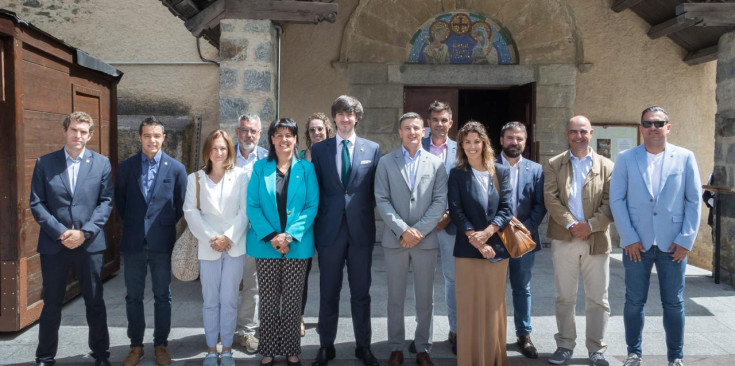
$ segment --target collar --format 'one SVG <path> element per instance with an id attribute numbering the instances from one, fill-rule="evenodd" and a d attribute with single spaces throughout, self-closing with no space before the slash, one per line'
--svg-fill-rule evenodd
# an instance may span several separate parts
<path id="1" fill-rule="evenodd" d="M 404 159 L 409 159 L 407 160 L 413 161 L 420 157 L 421 151 L 423 149 L 419 148 L 417 151 L 414 157 L 412 158 L 410 155 L 410 154 L 406 148 L 402 145 L 401 144 L 401 148 Z"/>
<path id="2" fill-rule="evenodd" d="M 430 147 L 438 148 L 440 149 L 444 149 L 448 147 L 447 143 L 449 140 L 449 138 L 447 137 L 444 143 L 440 145 L 435 145 L 431 136 L 429 136 L 429 141 Z"/>
<path id="3" fill-rule="evenodd" d="M 86 152 L 86 147 L 84 148 L 83 149 L 77 157 L 76 159 L 72 158 L 71 155 L 69 155 L 65 147 L 63 149 L 65 156 L 66 159 L 69 160 L 75 161 L 79 161 L 85 156 Z"/>
<path id="4" fill-rule="evenodd" d="M 520 167 L 519 166 L 523 160 L 523 156 L 521 155 L 520 154 L 519 159 L 515 166 L 511 166 L 509 162 L 502 153 L 500 154 L 501 158 L 502 164 L 509 167 L 514 168 Z"/>
<path id="5" fill-rule="evenodd" d="M 335 137 L 336 137 L 336 141 L 338 149 L 339 148 L 341 148 L 342 142 L 344 139 L 337 133 Z M 348 138 L 346 140 L 350 141 L 351 144 L 354 148 L 356 139 L 356 135 L 353 130 L 353 132 L 352 135 Z"/>
<path id="6" fill-rule="evenodd" d="M 157 164 L 158 162 L 159 164 L 162 154 L 162 150 L 159 150 L 153 158 L 153 162 Z M 148 159 L 145 154 L 141 151 L 141 154 L 140 152 L 142 162 L 147 162 Z"/>
<path id="7" fill-rule="evenodd" d="M 586 155 L 581 159 L 577 158 L 570 149 L 569 152 L 570 160 L 575 161 L 584 161 L 589 159 L 591 162 L 592 158 L 592 149 L 588 147 L 588 154 Z"/>
<path id="8" fill-rule="evenodd" d="M 250 156 L 254 155 L 256 158 L 257 160 L 258 156 L 257 154 L 259 146 L 256 143 L 256 145 L 252 152 L 246 157 L 243 156 L 240 149 L 239 148 L 239 143 L 235 145 L 236 155 L 236 159 L 240 159 L 241 158 L 245 160 L 249 160 Z"/>

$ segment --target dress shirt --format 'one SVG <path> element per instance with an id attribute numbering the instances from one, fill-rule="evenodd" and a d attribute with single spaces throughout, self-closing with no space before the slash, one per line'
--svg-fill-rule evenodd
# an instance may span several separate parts
<path id="1" fill-rule="evenodd" d="M 338 174 L 341 180 L 342 162 L 342 155 L 343 145 L 342 141 L 345 140 L 337 133 L 335 137 L 336 139 L 336 167 Z M 350 162 L 353 163 L 354 161 L 354 148 L 356 139 L 356 135 L 353 130 L 352 134 L 347 140 L 349 141 L 348 145 L 348 149 L 350 158 Z"/>
<path id="2" fill-rule="evenodd" d="M 149 161 L 145 154 L 141 153 L 141 185 L 143 189 L 144 196 L 147 202 L 151 201 L 150 200 L 150 191 L 153 187 L 155 183 L 160 164 L 162 153 L 160 149 L 157 154 Z"/>
<path id="3" fill-rule="evenodd" d="M 83 149 L 77 157 L 76 159 L 72 158 L 64 147 L 64 152 L 66 157 L 67 171 L 70 186 L 70 190 L 72 195 L 73 196 L 81 163 L 83 157 L 86 152 L 86 148 Z"/>
<path id="4" fill-rule="evenodd" d="M 417 173 L 419 163 L 419 159 L 421 152 L 421 148 L 418 149 L 413 158 L 411 157 L 409 152 L 405 148 L 403 145 L 401 147 L 405 163 L 405 167 L 408 177 L 409 177 L 410 189 L 413 190 Z"/>
<path id="5" fill-rule="evenodd" d="M 438 146 L 434 144 L 433 140 L 430 136 L 429 140 L 429 144 L 430 152 L 434 155 L 438 157 L 443 161 L 446 162 L 446 153 L 447 147 L 448 147 L 446 142 L 448 139 L 442 144 Z"/>
<path id="6" fill-rule="evenodd" d="M 237 159 L 236 165 L 239 167 L 245 167 L 246 165 L 258 160 L 264 157 L 258 157 L 257 153 L 259 149 L 256 143 L 255 147 L 252 152 L 249 153 L 247 159 L 243 156 L 239 147 L 238 143 L 235 147 Z"/>
<path id="7" fill-rule="evenodd" d="M 510 165 L 510 164 L 503 154 L 501 154 L 502 164 L 510 168 L 510 181 L 512 189 L 512 211 L 514 216 L 518 215 L 517 214 L 517 205 L 518 201 L 517 188 L 518 183 L 519 171 L 520 164 L 524 157 L 520 156 L 518 162 L 514 165 Z"/>
<path id="8" fill-rule="evenodd" d="M 654 201 L 656 201 L 659 195 L 661 188 L 661 181 L 662 167 L 665 151 L 658 154 L 652 154 L 647 152 L 647 172 L 651 180 L 651 184 Z M 657 246 L 657 242 L 655 237 L 652 245 Z"/>
<path id="9" fill-rule="evenodd" d="M 570 152 L 570 156 L 573 169 L 573 177 L 569 195 L 568 205 L 571 213 L 576 218 L 577 222 L 587 222 L 584 212 L 583 205 L 583 187 L 589 172 L 591 170 L 593 163 L 591 149 L 588 148 L 588 154 L 581 159 L 577 158 L 574 154 Z M 571 223 L 567 228 L 571 227 L 574 223 Z"/>

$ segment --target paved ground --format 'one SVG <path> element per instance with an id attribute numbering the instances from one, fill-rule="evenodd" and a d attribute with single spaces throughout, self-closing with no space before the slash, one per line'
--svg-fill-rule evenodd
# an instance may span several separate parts
<path id="1" fill-rule="evenodd" d="M 687 271 L 685 358 L 687 365 L 709 366 L 735 365 L 735 290 L 727 285 L 715 285 L 708 272 L 690 266 Z M 548 365 L 546 358 L 555 350 L 554 335 L 556 330 L 550 250 L 544 249 L 537 256 L 532 287 L 533 297 L 533 339 L 541 354 L 539 360 L 529 360 L 523 357 L 513 344 L 512 306 L 508 306 L 508 352 L 511 365 Z M 200 365 L 205 345 L 202 324 L 200 286 L 198 282 L 185 283 L 177 281 L 173 282 L 173 327 L 170 338 L 169 350 L 175 359 L 174 365 Z M 57 365 L 90 365 L 94 362 L 87 354 L 87 333 L 83 301 L 78 297 L 64 308 Z M 608 355 L 612 365 L 620 365 L 626 353 L 622 315 L 624 299 L 624 276 L 619 249 L 611 261 L 610 301 L 612 312 L 607 331 Z M 121 364 L 128 351 L 123 276 L 119 273 L 104 284 L 111 338 L 111 359 L 114 364 Z M 373 352 L 384 361 L 388 356 L 386 322 L 386 282 L 382 250 L 377 246 L 374 253 L 372 299 Z M 655 280 L 651 287 L 643 345 L 645 365 L 666 365 L 665 347 L 658 287 Z M 38 326 L 33 326 L 23 331 L 12 333 L 0 333 L 0 365 L 32 365 L 37 339 Z M 436 365 L 457 365 L 446 340 L 448 325 L 443 297 L 443 279 L 438 268 L 435 283 L 435 317 L 433 357 Z M 353 357 L 354 347 L 349 305 L 349 291 L 345 284 L 342 295 L 340 325 L 337 342 L 337 359 L 329 365 L 340 366 L 359 365 Z M 318 336 L 314 329 L 317 320 L 319 270 L 315 267 L 310 277 L 310 293 L 306 315 L 308 326 L 307 336 L 303 340 L 303 359 L 310 360 L 318 350 Z M 145 356 L 141 366 L 153 366 L 152 328 L 146 331 Z M 406 333 L 411 335 L 415 327 L 412 291 L 408 291 Z M 577 329 L 580 336 L 584 334 L 584 311 L 583 290 L 580 285 L 577 314 Z M 570 365 L 587 365 L 584 340 L 580 339 Z M 236 356 L 238 365 L 258 365 L 258 357 L 243 353 L 238 350 Z M 152 295 L 149 291 L 146 297 L 147 324 L 152 325 Z M 414 364 L 409 358 L 405 364 Z M 278 365 L 286 365 L 282 359 Z"/>

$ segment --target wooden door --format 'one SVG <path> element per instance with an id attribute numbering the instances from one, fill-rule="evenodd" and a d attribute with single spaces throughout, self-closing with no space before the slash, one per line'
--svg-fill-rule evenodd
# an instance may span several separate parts
<path id="1" fill-rule="evenodd" d="M 509 90 L 509 114 L 510 120 L 519 121 L 525 124 L 527 131 L 527 139 L 526 148 L 523 154 L 524 158 L 530 159 L 537 162 L 539 161 L 539 147 L 534 138 L 534 129 L 536 121 L 536 82 L 526 84 L 512 87 Z"/>
<path id="2" fill-rule="evenodd" d="M 416 112 L 424 118 L 425 122 L 425 127 L 429 127 L 428 120 L 429 116 L 428 109 L 430 104 L 434 101 L 438 101 L 448 103 L 452 109 L 455 122 L 449 133 L 449 137 L 454 139 L 456 135 L 458 126 L 456 119 L 459 102 L 459 90 L 456 88 L 417 87 L 406 87 L 404 90 L 404 113 L 411 112 Z"/>

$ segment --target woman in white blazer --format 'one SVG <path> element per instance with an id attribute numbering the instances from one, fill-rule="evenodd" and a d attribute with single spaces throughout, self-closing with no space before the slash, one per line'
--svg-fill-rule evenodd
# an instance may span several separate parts
<path id="1" fill-rule="evenodd" d="M 232 356 L 232 345 L 236 325 L 239 283 L 243 272 L 246 234 L 249 223 L 246 214 L 246 195 L 249 178 L 249 173 L 237 167 L 234 146 L 226 131 L 214 130 L 205 140 L 202 152 L 205 162 L 204 168 L 188 176 L 187 192 L 184 207 L 185 218 L 192 233 L 198 240 L 198 257 L 200 264 L 200 279 L 203 297 L 203 320 L 207 345 L 207 353 L 202 366 L 215 366 L 219 363 L 216 348 L 218 337 L 223 347 L 220 362 L 221 366 L 234 366 L 234 360 Z M 199 208 L 197 208 L 197 174 L 199 182 Z"/>

